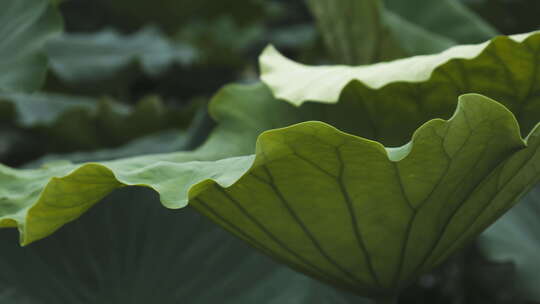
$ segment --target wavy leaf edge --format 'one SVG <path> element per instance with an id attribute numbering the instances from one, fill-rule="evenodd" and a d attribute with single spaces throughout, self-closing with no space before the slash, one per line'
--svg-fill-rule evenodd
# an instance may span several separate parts
<path id="1" fill-rule="evenodd" d="M 433 124 L 449 124 L 474 100 L 482 100 L 492 107 L 503 111 L 513 122 L 513 136 L 522 143 L 520 150 L 525 149 L 530 135 L 523 139 L 520 134 L 519 125 L 513 113 L 500 103 L 482 95 L 472 93 L 461 95 L 458 99 L 457 107 L 452 117 L 447 120 L 436 118 L 430 120 L 419 127 L 414 133 L 408 143 L 400 147 L 392 147 L 388 148 L 379 142 L 343 132 L 332 126 L 323 122 L 315 121 L 307 121 L 281 128 L 268 130 L 260 134 L 256 143 L 256 153 L 251 155 L 227 158 L 214 161 L 189 161 L 180 165 L 216 164 L 221 163 L 227 168 L 240 168 L 240 173 L 220 172 L 211 176 L 192 181 L 187 187 L 185 192 L 172 198 L 163 191 L 160 186 L 148 183 L 134 182 L 122 177 L 122 173 L 114 169 L 115 161 L 98 163 L 92 162 L 80 164 L 75 167 L 72 163 L 58 162 L 44 165 L 41 169 L 18 170 L 0 165 L 0 173 L 26 176 L 41 170 L 51 170 L 59 172 L 49 179 L 41 191 L 35 202 L 11 216 L 2 216 L 0 227 L 17 227 L 20 234 L 20 244 L 24 246 L 28 245 L 51 234 L 65 224 L 76 219 L 95 204 L 115 189 L 128 186 L 136 186 L 147 187 L 157 192 L 163 205 L 171 210 L 185 207 L 202 192 L 216 184 L 224 189 L 233 186 L 244 176 L 256 168 L 265 164 L 262 153 L 265 143 L 276 135 L 303 127 L 330 129 L 336 136 L 348 138 L 362 143 L 367 144 L 385 154 L 390 161 L 397 162 L 404 160 L 414 148 L 416 138 Z M 78 184 L 79 188 L 74 192 L 88 192 L 86 202 L 75 201 L 69 206 L 55 205 L 47 202 L 51 193 L 74 183 Z M 47 219 L 64 217 L 59 224 L 48 224 Z M 540 122 L 530 133 L 536 133 L 540 128 Z M 79 208 L 75 214 L 69 214 L 69 210 Z M 62 195 L 68 196 L 73 193 L 66 190 Z M 150 167 L 136 169 L 144 170 Z M 120 162 L 127 160 L 121 158 Z M 126 159 L 132 160 L 138 157 Z"/>

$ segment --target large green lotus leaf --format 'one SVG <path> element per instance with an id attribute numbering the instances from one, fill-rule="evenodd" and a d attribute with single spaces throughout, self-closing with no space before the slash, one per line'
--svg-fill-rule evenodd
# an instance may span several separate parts
<path id="1" fill-rule="evenodd" d="M 486 95 L 501 102 L 516 115 L 522 128 L 522 134 L 527 134 L 538 121 L 539 99 L 538 60 L 540 45 L 540 33 L 533 33 L 511 36 L 501 36 L 483 44 L 458 46 L 436 55 L 419 56 L 366 66 L 353 67 L 347 66 L 323 66 L 313 67 L 296 63 L 282 56 L 272 47 L 267 48 L 261 57 L 262 80 L 270 87 L 276 97 L 296 105 L 300 105 L 308 101 L 316 101 L 324 103 L 350 103 L 350 111 L 363 112 L 365 119 L 351 121 L 349 128 L 353 128 L 359 124 L 364 125 L 362 136 L 379 141 L 391 146 L 400 146 L 419 124 L 433 117 L 448 117 L 455 104 L 455 97 L 465 93 L 474 92 Z M 400 127 L 396 128 L 398 120 Z"/>
<path id="2" fill-rule="evenodd" d="M 515 203 L 518 196 L 539 180 L 540 175 L 531 164 L 538 162 L 539 128 L 529 137 L 527 149 L 521 140 L 515 119 L 505 108 L 479 95 L 463 95 L 457 112 L 450 121 L 432 120 L 417 130 L 411 143 L 400 148 L 386 149 L 377 143 L 342 133 L 325 124 L 312 122 L 264 133 L 259 139 L 256 159 L 251 169 L 237 183 L 227 188 L 216 186 L 199 194 L 193 206 L 264 252 L 323 281 L 365 294 L 382 294 L 405 287 L 420 274 L 432 268 L 473 238 Z"/>
<path id="3" fill-rule="evenodd" d="M 35 170 L 15 170 L 3 167 L 1 178 L 5 210 L 1 224 L 6 227 L 17 226 L 21 233 L 21 243 L 26 244 L 48 235 L 65 223 L 76 218 L 112 190 L 128 185 L 146 186 L 157 190 L 165 207 L 176 208 L 185 206 L 189 200 L 197 208 L 257 248 L 292 267 L 336 286 L 367 295 L 391 292 L 408 285 L 419 274 L 438 264 L 485 228 L 512 205 L 515 198 L 539 177 L 529 165 L 520 170 L 524 162 L 537 162 L 536 152 L 537 142 L 530 140 L 528 149 L 520 137 L 517 122 L 509 111 L 499 104 L 479 95 L 466 95 L 461 98 L 459 109 L 450 121 L 432 120 L 421 127 L 415 134 L 412 142 L 400 148 L 386 149 L 378 143 L 343 133 L 321 122 L 307 122 L 265 133 L 259 138 L 256 156 L 233 157 L 214 161 L 188 161 L 190 153 L 147 156 L 124 160 L 81 165 L 58 164 Z"/>
<path id="4" fill-rule="evenodd" d="M 0 7 L 0 92 L 13 91 L 30 91 L 38 89 L 41 85 L 44 79 L 47 66 L 47 59 L 41 50 L 46 41 L 60 32 L 62 27 L 62 21 L 57 11 L 48 0 L 3 0 Z"/>
<path id="5" fill-rule="evenodd" d="M 499 32 L 459 1 L 449 0 L 432 1 L 428 0 L 415 0 L 411 1 L 391 0 L 383 0 L 387 9 L 397 14 L 403 18 L 418 25 L 423 28 L 459 43 L 477 43 L 489 39 L 498 34 Z"/>
<path id="6" fill-rule="evenodd" d="M 166 129 L 186 127 L 189 123 L 193 109 L 187 108 L 172 108 L 165 106 L 159 98 L 151 96 L 143 99 L 133 108 L 124 105 L 109 99 L 102 99 L 47 93 L 37 93 L 29 94 L 14 93 L 10 94 L 0 94 L 0 108 L 2 113 L 0 120 L 10 121 L 20 128 L 33 130 L 43 139 L 48 139 L 41 144 L 54 151 L 67 151 L 77 149 L 94 149 L 102 147 L 115 146 L 125 143 L 135 138 Z"/>
<path id="7" fill-rule="evenodd" d="M 127 71 L 130 66 L 135 65 L 139 66 L 142 71 L 150 75 L 156 75 L 164 71 L 173 64 L 187 65 L 192 63 L 196 58 L 196 52 L 192 47 L 178 42 L 172 42 L 155 27 L 146 27 L 137 32 L 130 35 L 122 35 L 111 29 L 106 29 L 96 33 L 79 33 L 71 34 L 67 33 L 49 42 L 46 46 L 46 51 L 49 58 L 52 71 L 63 81 L 74 83 L 111 79 L 119 76 L 122 72 Z"/>
<path id="8" fill-rule="evenodd" d="M 517 275 L 515 286 L 517 289 L 523 292 L 524 296 L 530 300 L 540 301 L 540 291 L 537 286 L 540 286 L 540 266 L 538 263 L 538 252 L 540 252 L 540 188 L 537 188 L 524 198 L 522 202 L 515 207 L 494 225 L 481 235 L 479 242 L 486 255 L 490 258 L 497 261 L 506 262 L 510 261 L 515 264 Z"/>
<path id="9" fill-rule="evenodd" d="M 517 196 L 538 180 L 534 165 L 537 161 L 538 128 L 527 139 L 527 148 L 521 138 L 516 120 L 506 108 L 487 98 L 477 95 L 464 95 L 452 120 L 433 119 L 416 131 L 411 142 L 399 148 L 384 148 L 380 143 L 343 133 L 322 122 L 307 122 L 268 132 L 259 137 L 257 150 L 253 153 L 255 140 L 261 132 L 308 120 L 323 120 L 355 135 L 370 134 L 369 116 L 361 99 L 343 99 L 337 104 L 309 103 L 297 108 L 274 99 L 265 86 L 259 84 L 252 86 L 231 86 L 219 92 L 209 110 L 220 124 L 205 145 L 193 152 L 153 155 L 108 162 L 77 165 L 57 163 L 33 170 L 0 169 L 1 196 L 3 205 L 0 222 L 3 227 L 19 227 L 22 243 L 26 244 L 49 235 L 64 224 L 75 219 L 112 190 L 129 185 L 146 186 L 157 191 L 163 204 L 171 208 L 183 207 L 189 202 L 256 247 L 299 270 L 337 286 L 366 294 L 392 292 L 405 286 L 419 274 L 439 263 L 485 228 L 511 206 Z M 449 105 L 448 95 L 454 99 L 452 110 L 440 113 L 425 108 L 425 117 L 448 117 L 455 107 L 458 93 L 452 81 L 436 83 L 440 104 Z M 479 80 L 500 68 L 488 66 L 479 71 L 471 69 L 468 80 Z M 493 92 L 507 85 L 508 78 L 494 77 L 489 82 Z M 512 109 L 523 100 L 504 94 L 501 103 Z M 417 108 L 418 99 L 404 100 L 393 106 Z M 515 60 L 522 64 L 535 66 L 533 59 L 525 56 Z M 405 116 L 402 110 L 399 116 L 388 116 L 396 126 Z M 534 101 L 536 87 L 532 84 L 531 95 L 524 100 L 525 104 Z M 412 133 L 393 138 L 403 145 Z M 407 85 L 430 85 L 431 80 Z M 405 127 L 415 124 L 405 120 Z M 519 49 L 520 44 L 514 43 L 511 47 Z M 531 108 L 531 117 L 538 114 Z M 328 212 L 334 212 L 335 216 L 327 217 Z"/>
<path id="10" fill-rule="evenodd" d="M 233 304 L 302 304 L 321 303 L 344 304 L 363 303 L 364 299 L 341 293 L 277 264 L 253 250 L 203 217 L 190 208 L 172 211 L 161 207 L 157 196 L 148 189 L 122 189 L 113 194 L 74 223 L 68 225 L 53 236 L 41 242 L 22 248 L 17 245 L 15 231 L 0 230 L 0 242 L 2 250 L 0 257 L 0 302 L 6 303 L 44 304 L 149 303 L 175 304 L 179 303 L 202 304 L 228 303 Z"/>

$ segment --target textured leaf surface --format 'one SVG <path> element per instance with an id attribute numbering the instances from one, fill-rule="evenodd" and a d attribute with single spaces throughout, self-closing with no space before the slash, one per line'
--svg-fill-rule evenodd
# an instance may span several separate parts
<path id="1" fill-rule="evenodd" d="M 524 293 L 525 297 L 531 300 L 540 301 L 540 291 L 537 286 L 540 286 L 540 266 L 538 263 L 538 252 L 540 252 L 540 188 L 537 187 L 506 215 L 494 225 L 481 235 L 480 240 L 480 244 L 487 256 L 494 260 L 504 262 L 512 261 L 515 265 L 517 273 L 517 279 L 515 283 L 516 288 Z"/>
<path id="2" fill-rule="evenodd" d="M 441 262 L 444 258 L 484 229 L 514 203 L 514 199 L 529 183 L 536 181 L 537 175 L 532 169 L 518 170 L 524 161 L 533 161 L 530 148 L 525 149 L 515 119 L 504 107 L 479 95 L 463 96 L 458 112 L 449 122 L 434 120 L 421 127 L 414 135 L 413 142 L 400 148 L 386 150 L 378 143 L 342 133 L 324 123 L 308 122 L 265 133 L 259 138 L 256 157 L 250 156 L 227 158 L 214 161 L 191 161 L 201 152 L 146 156 L 123 160 L 74 166 L 60 163 L 44 169 L 17 171 L 2 167 L 4 212 L 2 226 L 18 226 L 23 245 L 41 238 L 77 217 L 111 191 L 126 185 L 137 185 L 149 187 L 157 191 L 164 205 L 171 208 L 184 207 L 189 200 L 200 210 L 258 248 L 293 267 L 322 280 L 364 294 L 371 294 L 400 288 L 420 273 Z"/>
<path id="3" fill-rule="evenodd" d="M 17 245 L 15 231 L 0 231 L 0 245 L 2 249 L 0 264 L 3 270 L 0 275 L 0 300 L 5 303 L 45 304 L 146 303 L 175 304 L 179 303 L 208 304 L 222 303 L 231 304 L 306 304 L 317 303 L 350 304 L 363 303 L 363 299 L 341 293 L 273 262 L 253 250 L 189 208 L 175 211 L 162 208 L 155 193 L 142 189 L 124 189 L 113 194 L 78 221 L 67 226 L 50 238 L 22 249 Z"/>
<path id="4" fill-rule="evenodd" d="M 516 197 L 538 180 L 539 174 L 534 168 L 520 169 L 522 165 L 538 162 L 537 140 L 528 142 L 531 147 L 524 149 L 514 119 L 506 109 L 478 95 L 467 95 L 462 97 L 458 111 L 448 123 L 436 119 L 424 125 L 415 133 L 412 143 L 397 149 L 386 150 L 379 144 L 347 135 L 321 123 L 306 123 L 263 134 L 259 140 L 258 157 L 250 171 L 227 190 L 217 186 L 200 194 L 195 200 L 194 206 L 256 247 L 290 265 L 324 281 L 366 294 L 398 289 L 405 286 L 419 274 L 432 268 L 473 238 L 515 203 Z"/>
<path id="5" fill-rule="evenodd" d="M 51 63 L 51 67 L 54 73 L 61 79 L 68 82 L 76 82 L 93 81 L 114 78 L 131 66 L 136 64 L 144 72 L 150 75 L 157 75 L 173 64 L 187 65 L 192 63 L 196 58 L 195 50 L 187 45 L 168 40 L 157 28 L 148 27 L 130 35 L 122 35 L 111 29 L 107 29 L 97 33 L 85 34 L 81 33 L 73 34 L 66 34 L 51 41 L 47 44 L 46 51 Z"/>
<path id="6" fill-rule="evenodd" d="M 5 0 L 1 2 L 0 17 L 0 92 L 13 91 L 30 91 L 38 89 L 44 80 L 47 64 L 46 56 L 42 53 L 42 47 L 46 41 L 60 32 L 62 25 L 61 18 L 49 0 Z"/>

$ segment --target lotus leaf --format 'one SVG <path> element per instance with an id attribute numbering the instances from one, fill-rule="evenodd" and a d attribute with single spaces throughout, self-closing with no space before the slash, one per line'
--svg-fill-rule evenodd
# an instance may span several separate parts
<path id="1" fill-rule="evenodd" d="M 106 162 L 81 164 L 57 163 L 26 171 L 0 166 L 1 200 L 0 226 L 19 228 L 21 244 L 26 245 L 49 235 L 66 223 L 76 219 L 114 189 L 130 186 L 141 186 L 155 189 L 165 207 L 179 208 L 190 204 L 256 248 L 291 267 L 337 287 L 373 297 L 392 297 L 419 275 L 437 265 L 480 233 L 516 203 L 518 198 L 538 181 L 540 133 L 537 71 L 540 35 L 533 33 L 510 37 L 501 37 L 480 45 L 456 47 L 437 55 L 416 57 L 360 68 L 336 67 L 309 68 L 290 62 L 271 50 L 263 55 L 263 79 L 270 85 L 229 86 L 218 93 L 209 108 L 219 125 L 208 141 L 196 151 L 143 156 Z M 292 101 L 288 103 L 273 98 L 272 90 L 278 97 Z M 496 100 L 477 94 L 462 94 L 472 92 L 482 93 Z"/>

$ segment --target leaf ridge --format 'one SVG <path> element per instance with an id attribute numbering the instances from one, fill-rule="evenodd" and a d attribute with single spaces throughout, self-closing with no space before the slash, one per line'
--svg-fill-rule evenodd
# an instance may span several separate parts
<path id="1" fill-rule="evenodd" d="M 269 169 L 266 165 L 262 165 L 263 170 L 265 170 L 270 178 L 270 182 L 266 183 L 272 188 L 283 205 L 288 211 L 293 219 L 301 228 L 305 234 L 311 241 L 319 253 L 331 264 L 348 277 L 354 281 L 361 283 L 361 280 L 349 271 L 344 268 L 340 265 L 323 249 L 321 245 L 312 233 L 306 226 L 296 213 L 292 208 L 286 199 L 278 188 L 274 181 L 274 177 Z"/>
<path id="2" fill-rule="evenodd" d="M 357 217 L 353 202 L 350 196 L 346 186 L 343 181 L 343 176 L 345 168 L 345 164 L 339 148 L 335 149 L 337 155 L 340 166 L 339 171 L 339 176 L 337 179 L 339 186 L 343 196 L 350 215 L 351 223 L 354 234 L 358 245 L 360 249 L 363 254 L 370 273 L 376 285 L 381 286 L 381 282 L 374 268 L 371 257 L 366 244 L 361 234 Z"/>

